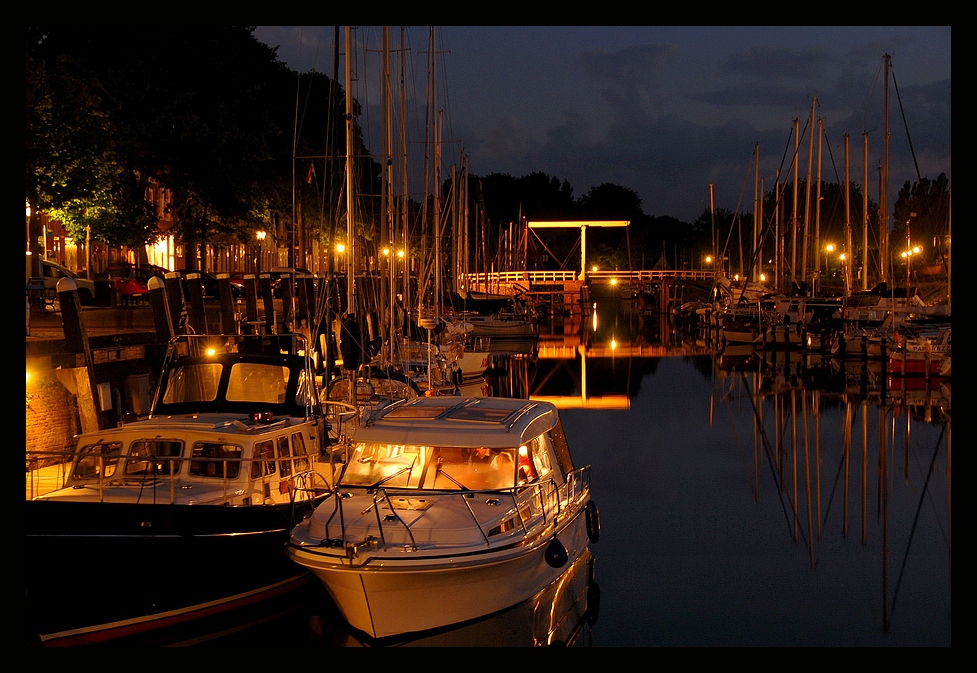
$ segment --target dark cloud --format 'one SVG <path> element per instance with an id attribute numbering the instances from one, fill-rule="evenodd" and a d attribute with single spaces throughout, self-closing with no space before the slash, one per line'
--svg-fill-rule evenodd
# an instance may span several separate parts
<path id="1" fill-rule="evenodd" d="M 903 111 L 893 89 L 890 101 L 890 180 L 893 187 L 915 176 L 915 163 L 925 178 L 949 171 L 950 135 L 949 31 L 946 27 L 647 26 L 479 27 L 451 26 L 438 29 L 449 39 L 442 71 L 451 75 L 438 94 L 448 112 L 445 155 L 465 150 L 474 175 L 502 172 L 518 176 L 539 170 L 571 183 L 577 196 L 609 181 L 637 192 L 647 213 L 692 221 L 708 207 L 709 184 L 715 184 L 718 208 L 740 209 L 747 179 L 752 193 L 753 153 L 759 145 L 762 178 L 769 190 L 791 144 L 795 119 L 803 130 L 810 122 L 812 100 L 816 100 L 815 118 L 824 124 L 825 175 L 841 174 L 844 136 L 850 136 L 853 180 L 862 182 L 862 133 L 869 133 L 871 180 L 877 180 L 882 143 L 883 54 L 890 53 Z M 320 27 L 265 28 L 270 40 L 280 39 L 286 56 L 287 36 L 301 35 L 303 63 L 326 51 L 309 42 Z M 414 41 L 416 66 L 423 74 L 427 38 Z M 409 95 L 424 100 L 423 87 Z"/>

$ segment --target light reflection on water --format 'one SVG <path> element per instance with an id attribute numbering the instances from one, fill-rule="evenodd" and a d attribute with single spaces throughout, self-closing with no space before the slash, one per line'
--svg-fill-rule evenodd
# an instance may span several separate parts
<path id="1" fill-rule="evenodd" d="M 690 357 L 637 358 L 626 363 L 588 360 L 588 394 L 598 397 L 610 394 L 602 382 L 627 383 L 629 403 L 625 410 L 570 408 L 561 413 L 576 460 L 594 464 L 593 497 L 600 507 L 604 532 L 594 552 L 599 561 L 602 596 L 601 617 L 594 630 L 594 646 L 950 646 L 950 436 L 949 385 L 884 379 L 874 364 L 836 362 L 798 354 L 748 352 Z"/>
<path id="2" fill-rule="evenodd" d="M 913 386 L 885 379 L 873 363 L 841 362 L 793 353 L 713 352 L 699 337 L 682 335 L 666 317 L 639 315 L 614 302 L 598 308 L 597 329 L 588 323 L 582 337 L 545 336 L 530 354 L 496 342 L 498 374 L 492 382 L 495 393 L 557 400 L 576 464 L 593 464 L 593 497 L 601 512 L 602 538 L 590 547 L 596 562 L 588 577 L 600 590 L 582 596 L 599 600 L 599 620 L 595 609 L 581 624 L 571 644 L 597 646 L 947 646 L 951 645 L 950 550 L 951 545 L 949 385 Z M 540 608 L 536 604 L 490 620 L 406 644 L 440 645 L 540 644 L 532 617 Z M 298 610 L 290 627 L 293 637 L 307 632 L 311 644 L 354 647 L 364 644 L 344 631 L 334 613 L 320 608 Z M 580 617 L 586 605 L 566 610 Z"/>

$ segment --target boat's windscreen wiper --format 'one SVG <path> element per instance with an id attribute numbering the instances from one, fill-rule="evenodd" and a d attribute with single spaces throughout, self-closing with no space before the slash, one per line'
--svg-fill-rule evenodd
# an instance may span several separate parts
<path id="1" fill-rule="evenodd" d="M 410 473 L 414 466 L 416 459 L 410 465 L 399 470 L 375 482 L 369 486 L 368 490 L 371 491 L 375 490 L 388 481 L 406 472 Z M 409 473 L 407 481 L 409 482 Z"/>

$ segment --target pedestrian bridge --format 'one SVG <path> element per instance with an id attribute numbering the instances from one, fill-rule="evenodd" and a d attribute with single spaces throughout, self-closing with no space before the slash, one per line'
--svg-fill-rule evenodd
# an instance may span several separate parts
<path id="1" fill-rule="evenodd" d="M 648 270 L 607 270 L 587 271 L 586 274 L 572 270 L 546 271 L 532 270 L 465 274 L 464 278 L 471 287 L 521 286 L 527 289 L 537 286 L 579 282 L 598 284 L 625 283 L 636 284 L 676 280 L 696 280 L 713 281 L 716 273 L 710 269 L 650 269 Z"/>

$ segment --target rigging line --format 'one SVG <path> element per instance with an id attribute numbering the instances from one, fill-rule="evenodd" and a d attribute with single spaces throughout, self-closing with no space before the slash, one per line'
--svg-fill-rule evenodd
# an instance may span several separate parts
<path id="1" fill-rule="evenodd" d="M 928 491 L 928 485 L 933 472 L 933 468 L 941 446 L 947 425 L 943 425 L 937 441 L 924 484 L 908 540 L 907 539 L 906 551 L 903 558 L 898 579 L 894 590 L 892 603 L 889 610 L 889 614 L 890 620 L 894 612 L 897 598 L 908 560 L 909 550 L 913 540 L 923 503 Z"/>
<path id="2" fill-rule="evenodd" d="M 551 255 L 554 260 L 559 261 L 558 256 L 549 249 L 536 232 L 531 229 L 529 230 L 542 247 L 544 251 Z M 560 262 L 560 270 L 566 270 L 566 266 L 565 262 Z M 575 246 L 573 250 L 576 250 L 576 246 Z"/>
<path id="3" fill-rule="evenodd" d="M 900 113 L 906 130 L 907 139 L 916 171 L 917 181 L 921 183 L 922 179 L 920 173 L 908 126 L 897 83 L 896 84 L 895 74 L 891 67 L 891 62 L 890 65 L 890 71 L 892 74 L 892 79 L 900 109 Z"/>

